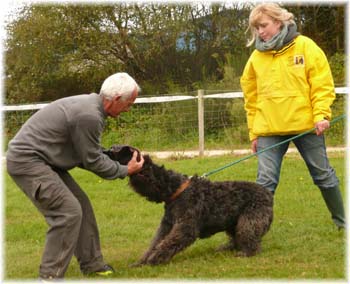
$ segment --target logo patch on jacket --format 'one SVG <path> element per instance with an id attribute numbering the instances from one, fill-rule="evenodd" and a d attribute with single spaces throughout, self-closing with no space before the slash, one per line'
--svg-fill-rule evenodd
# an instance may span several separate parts
<path id="1" fill-rule="evenodd" d="M 304 66 L 305 61 L 304 59 L 304 55 L 294 55 L 294 57 L 293 61 L 295 66 L 300 66 L 300 67 Z"/>

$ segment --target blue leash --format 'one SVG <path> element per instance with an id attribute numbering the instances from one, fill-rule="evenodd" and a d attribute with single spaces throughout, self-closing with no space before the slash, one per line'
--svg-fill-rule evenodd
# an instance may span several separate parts
<path id="1" fill-rule="evenodd" d="M 316 129 L 317 128 L 313 128 L 311 129 L 306 131 L 302 133 L 285 140 L 270 146 L 261 150 L 232 162 L 219 168 L 213 170 L 207 173 L 205 173 L 200 177 L 208 177 L 208 176 L 223 170 L 234 165 L 239 163 L 250 158 L 258 155 L 264 152 L 296 139 L 310 133 L 315 131 Z M 343 114 L 333 119 L 330 123 L 331 125 L 335 123 L 341 119 L 345 118 L 345 114 Z"/>

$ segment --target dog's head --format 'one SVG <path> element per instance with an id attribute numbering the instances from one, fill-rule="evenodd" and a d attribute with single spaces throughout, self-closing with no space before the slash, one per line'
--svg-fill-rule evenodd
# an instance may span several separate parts
<path id="1" fill-rule="evenodd" d="M 144 163 L 141 171 L 137 173 L 130 176 L 129 184 L 132 187 L 134 191 L 143 196 L 150 201 L 156 202 L 158 203 L 169 200 L 169 198 L 174 192 L 177 188 L 183 178 L 183 176 L 174 172 L 170 170 L 166 170 L 164 166 L 160 166 L 154 163 L 149 155 L 144 155 Z"/>
<path id="2" fill-rule="evenodd" d="M 105 154 L 111 159 L 118 162 L 123 165 L 127 165 L 132 158 L 133 155 L 135 151 L 138 153 L 137 157 L 137 161 L 140 161 L 140 152 L 138 149 L 128 145 L 112 145 L 110 149 L 102 151 Z"/>

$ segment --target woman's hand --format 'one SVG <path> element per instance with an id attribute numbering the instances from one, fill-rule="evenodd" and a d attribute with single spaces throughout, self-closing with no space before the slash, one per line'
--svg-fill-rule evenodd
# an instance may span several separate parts
<path id="1" fill-rule="evenodd" d="M 251 149 L 253 153 L 256 153 L 257 151 L 257 143 L 258 139 L 254 139 L 253 141 L 252 139 L 251 145 Z"/>
<path id="2" fill-rule="evenodd" d="M 327 130 L 330 126 L 330 122 L 327 120 L 324 120 L 320 121 L 316 123 L 315 122 L 316 134 L 317 135 L 319 136 L 323 134 L 325 130 Z"/>

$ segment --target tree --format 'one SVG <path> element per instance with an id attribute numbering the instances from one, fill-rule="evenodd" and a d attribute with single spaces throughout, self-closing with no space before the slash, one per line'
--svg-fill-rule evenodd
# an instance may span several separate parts
<path id="1" fill-rule="evenodd" d="M 114 4 L 97 5 L 59 4 L 34 4 L 23 7 L 16 20 L 7 24 L 8 36 L 5 49 L 6 96 L 5 104 L 29 102 L 49 101 L 62 97 L 83 93 L 98 92 L 102 81 L 109 75 L 118 71 L 126 71 L 136 78 L 142 87 L 144 94 L 159 94 L 182 90 L 191 90 L 208 82 L 215 82 L 235 76 L 239 76 L 252 49 L 245 48 L 249 14 L 252 4 L 232 3 L 195 4 L 127 3 L 118 2 Z M 344 6 L 300 5 L 288 7 L 295 15 L 300 31 L 314 39 L 325 51 L 329 56 L 344 49 Z"/>
<path id="2" fill-rule="evenodd" d="M 345 31 L 344 29 L 345 25 L 345 5 L 341 5 L 332 3 L 328 3 L 327 5 L 321 4 L 309 4 L 299 3 L 295 6 L 288 6 L 288 10 L 294 13 L 299 32 L 313 39 L 325 52 L 329 56 L 331 56 L 337 52 L 344 52 L 344 47 L 345 43 L 344 39 Z"/>
<path id="3" fill-rule="evenodd" d="M 19 102 L 19 97 L 26 101 L 36 101 L 49 100 L 82 92 L 98 91 L 96 88 L 106 76 L 117 71 L 124 70 L 130 73 L 140 80 L 160 81 L 167 77 L 174 66 L 168 64 L 169 58 L 176 58 L 176 38 L 182 25 L 187 6 L 168 5 L 164 6 L 158 4 L 142 5 L 117 4 L 118 5 L 33 5 L 24 7 L 19 19 L 8 26 L 9 36 L 6 48 L 6 64 L 7 102 Z"/>

